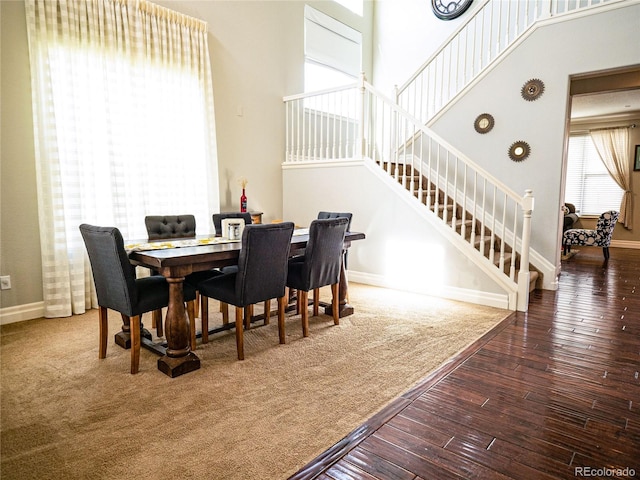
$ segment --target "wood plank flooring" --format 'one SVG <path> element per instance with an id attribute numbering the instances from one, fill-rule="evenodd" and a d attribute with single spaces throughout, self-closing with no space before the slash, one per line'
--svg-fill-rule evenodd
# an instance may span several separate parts
<path id="1" fill-rule="evenodd" d="M 529 312 L 513 314 L 496 328 L 345 438 L 291 477 L 296 480 L 316 478 L 324 480 L 360 479 L 364 480 L 477 479 L 523 479 L 640 478 L 640 250 L 611 248 L 611 258 L 605 263 L 601 249 L 584 247 L 572 258 L 563 262 L 558 291 L 536 291 L 532 294 Z"/>

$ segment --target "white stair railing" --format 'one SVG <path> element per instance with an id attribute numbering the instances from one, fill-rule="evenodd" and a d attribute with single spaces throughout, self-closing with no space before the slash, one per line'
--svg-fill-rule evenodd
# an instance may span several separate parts
<path id="1" fill-rule="evenodd" d="M 360 113 L 361 109 L 361 102 L 356 83 L 347 86 L 319 91 L 312 93 L 289 96 L 284 99 L 286 106 L 286 162 L 293 162 L 353 158 L 361 154 L 359 141 L 362 137 L 359 130 L 361 123 Z"/>
<path id="2" fill-rule="evenodd" d="M 459 93 L 476 78 L 510 46 L 538 20 L 623 0 L 485 0 L 466 23 L 462 24 L 418 70 L 409 80 L 396 91 L 396 101 L 404 110 L 425 124 L 431 119 Z"/>
<path id="3" fill-rule="evenodd" d="M 528 281 L 528 275 L 519 275 L 517 269 L 529 271 L 528 252 L 530 241 L 530 216 L 533 205 L 531 191 L 523 197 L 514 192 L 464 155 L 365 81 L 363 76 L 359 84 L 325 91 L 286 97 L 286 163 L 307 162 L 323 162 L 354 159 L 371 159 L 407 189 L 407 193 L 423 204 L 462 241 L 484 258 L 484 266 L 502 279 L 503 284 L 515 292 L 528 292 L 529 285 L 518 285 L 520 281 Z"/>

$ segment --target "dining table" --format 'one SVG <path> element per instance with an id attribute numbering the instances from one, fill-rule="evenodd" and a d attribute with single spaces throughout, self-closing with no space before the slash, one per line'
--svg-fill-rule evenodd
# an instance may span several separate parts
<path id="1" fill-rule="evenodd" d="M 153 350 L 162 354 L 157 363 L 158 369 L 170 377 L 176 377 L 200 368 L 200 358 L 190 349 L 190 331 L 185 309 L 183 293 L 183 283 L 186 276 L 192 273 L 237 264 L 241 245 L 241 240 L 231 240 L 217 236 L 198 236 L 187 239 L 150 241 L 146 240 L 125 240 L 125 248 L 132 264 L 152 269 L 165 277 L 169 285 L 169 299 L 166 314 L 164 331 L 166 342 L 162 349 Z M 365 234 L 360 232 L 346 232 L 344 241 L 343 260 L 340 274 L 339 291 L 339 304 L 340 318 L 354 313 L 353 307 L 348 304 L 348 280 L 344 265 L 344 254 L 350 247 L 353 241 L 365 239 Z M 308 229 L 296 229 L 291 240 L 290 256 L 302 254 L 309 239 Z"/>

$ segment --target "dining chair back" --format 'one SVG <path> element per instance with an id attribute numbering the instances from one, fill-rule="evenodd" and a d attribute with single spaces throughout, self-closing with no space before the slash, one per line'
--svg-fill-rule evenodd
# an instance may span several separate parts
<path id="1" fill-rule="evenodd" d="M 102 227 L 82 224 L 79 228 L 85 244 L 90 263 L 96 291 L 99 308 L 100 330 L 99 358 L 106 358 L 108 327 L 106 310 L 110 309 L 120 313 L 131 331 L 131 374 L 137 373 L 139 367 L 140 345 L 140 318 L 143 313 L 166 307 L 169 300 L 169 287 L 165 278 L 159 275 L 137 279 L 124 247 L 124 241 L 120 231 L 114 227 Z M 185 284 L 184 299 L 193 301 L 195 297 L 195 290 Z"/>
<path id="2" fill-rule="evenodd" d="M 314 289 L 314 307 L 313 314 L 318 316 L 319 298 L 319 288 L 330 285 L 332 290 L 332 312 L 335 325 L 339 325 L 338 304 L 338 288 L 343 259 L 344 238 L 349 220 L 345 216 L 325 219 L 319 219 L 311 222 L 309 230 L 309 238 L 304 255 L 295 257 L 289 261 L 288 270 L 287 286 L 297 290 L 298 311 L 302 314 L 302 323 L 303 333 L 305 337 L 309 335 L 308 316 L 308 292 Z"/>
<path id="3" fill-rule="evenodd" d="M 217 235 L 223 235 L 222 230 L 222 220 L 227 219 L 243 219 L 245 226 L 252 224 L 252 218 L 250 213 L 246 212 L 224 212 L 222 213 L 213 214 L 212 218 L 216 234 Z"/>
<path id="4" fill-rule="evenodd" d="M 346 212 L 336 212 L 320 211 L 318 214 L 317 219 L 321 219 L 338 218 L 343 217 L 348 219 L 346 231 L 350 231 L 350 227 L 352 219 L 352 213 Z"/>
<path id="5" fill-rule="evenodd" d="M 235 325 L 238 360 L 244 359 L 244 350 L 243 329 L 250 329 L 250 317 L 245 314 L 243 323 L 243 314 L 246 308 L 256 303 L 266 301 L 274 298 L 278 298 L 278 320 L 280 343 L 284 343 L 284 317 L 287 265 L 294 225 L 290 222 L 276 224 L 265 224 L 247 225 L 243 232 L 237 270 L 228 272 L 197 284 L 201 295 L 210 298 L 214 298 L 224 303 L 234 305 L 236 309 Z M 206 320 L 203 314 L 203 332 Z M 269 315 L 265 310 L 265 319 Z"/>
<path id="6" fill-rule="evenodd" d="M 337 212 L 319 211 L 317 218 L 319 219 L 338 218 L 343 217 L 348 219 L 346 231 L 350 233 L 350 228 L 352 220 L 352 213 L 348 212 Z M 347 267 L 348 257 L 348 252 L 345 251 L 343 257 L 344 264 L 345 268 Z"/>
<path id="7" fill-rule="evenodd" d="M 145 224 L 147 231 L 149 240 L 153 240 L 173 238 L 188 238 L 195 237 L 196 233 L 196 223 L 195 216 L 190 214 L 183 215 L 169 215 L 145 216 Z"/>

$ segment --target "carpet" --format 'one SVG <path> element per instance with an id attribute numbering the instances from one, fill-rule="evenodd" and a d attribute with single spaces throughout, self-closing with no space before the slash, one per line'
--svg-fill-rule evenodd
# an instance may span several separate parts
<path id="1" fill-rule="evenodd" d="M 237 362 L 233 330 L 214 335 L 207 345 L 197 345 L 202 368 L 172 380 L 156 369 L 157 355 L 142 349 L 139 374 L 129 375 L 129 352 L 109 342 L 106 360 L 97 360 L 98 332 L 97 310 L 62 319 L 39 319 L 1 326 L 0 333 L 1 401 L 0 473 L 3 479 L 213 479 L 238 480 L 287 478 L 455 354 L 506 318 L 512 312 L 355 284 L 350 287 L 350 301 L 356 312 L 335 327 L 329 315 L 310 317 L 310 337 L 302 338 L 299 315 L 287 316 L 287 345 L 278 345 L 277 322 L 245 332 L 245 361 Z M 120 329 L 120 315 L 109 312 L 109 338 Z M 150 316 L 143 317 L 149 327 Z"/>

